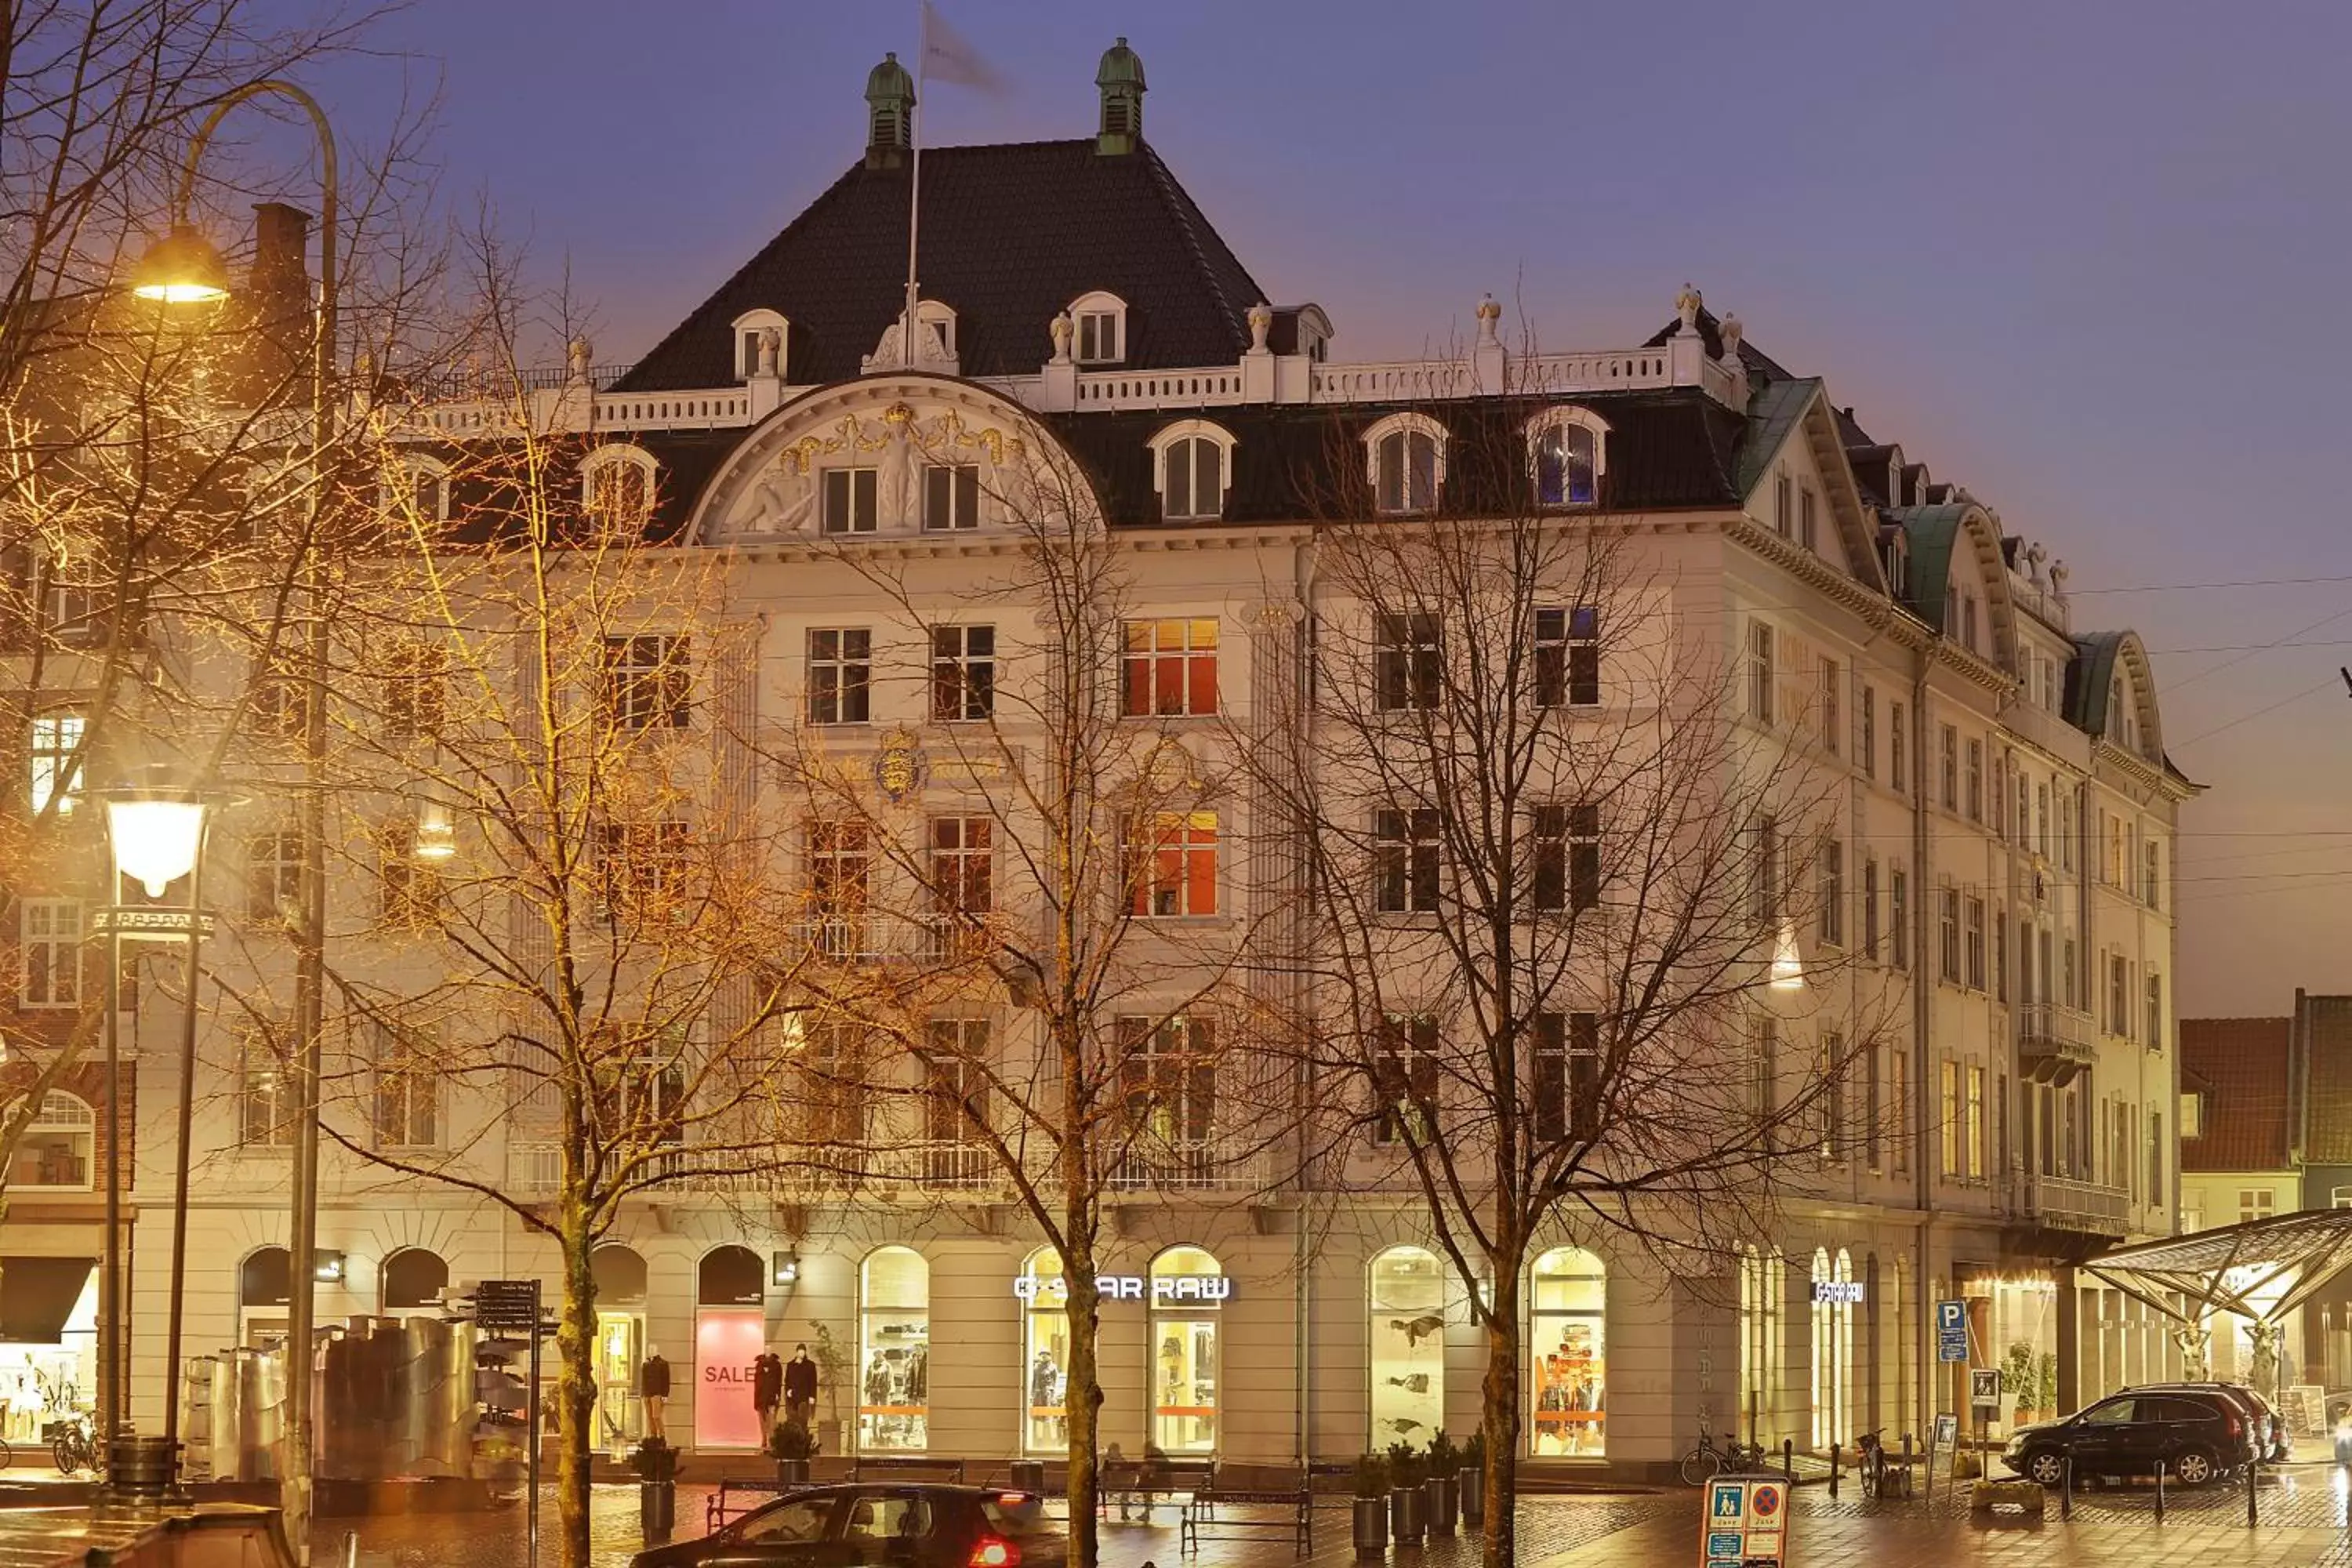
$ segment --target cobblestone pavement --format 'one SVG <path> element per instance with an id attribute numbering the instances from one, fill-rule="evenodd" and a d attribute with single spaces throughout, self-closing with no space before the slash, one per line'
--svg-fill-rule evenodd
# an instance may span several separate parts
<path id="1" fill-rule="evenodd" d="M 2061 1521 L 2055 1503 L 2039 1523 L 2006 1514 L 1987 1521 L 1968 1514 L 1965 1496 L 1879 1504 L 1803 1486 L 1795 1501 L 1791 1540 L 1799 1563 L 1904 1568 L 1979 1563 L 2007 1568 L 2069 1568 L 2090 1564 L 2177 1564 L 2192 1568 L 2352 1568 L 2345 1484 L 2333 1470 L 2315 1468 L 2264 1480 L 2258 1526 L 2247 1526 L 2242 1488 L 2167 1492 L 2165 1521 L 2157 1523 L 2152 1489 L 2102 1489 L 2078 1496 L 2072 1519 Z M 1695 1492 L 1530 1499 L 1520 1504 L 1521 1561 L 1531 1568 L 1636 1568 L 1696 1561 L 1699 1509 Z M 330 1568 L 343 1563 L 347 1534 L 357 1533 L 360 1568 L 522 1568 L 525 1559 L 520 1512 L 320 1522 L 314 1534 L 314 1562 Z M 1298 1563 L 1286 1544 L 1265 1537 L 1206 1540 L 1197 1559 L 1180 1557 L 1172 1506 L 1160 1507 L 1152 1525 L 1105 1523 L 1103 1568 L 1278 1568 Z M 624 1568 L 641 1543 L 635 1486 L 601 1486 L 594 1494 L 595 1568 Z M 1391 1553 L 1389 1568 L 1475 1568 L 1478 1542 L 1465 1536 Z M 1351 1559 L 1345 1507 L 1318 1510 L 1315 1551 L 1304 1568 L 1346 1568 Z M 677 1500 L 681 1539 L 699 1533 L 708 1488 L 681 1484 Z M 553 1531 L 551 1506 L 542 1527 Z M 554 1561 L 543 1542 L 541 1562 Z"/>

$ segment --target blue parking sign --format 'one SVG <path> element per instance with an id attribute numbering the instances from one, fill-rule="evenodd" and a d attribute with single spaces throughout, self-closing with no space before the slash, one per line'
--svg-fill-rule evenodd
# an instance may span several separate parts
<path id="1" fill-rule="evenodd" d="M 1962 1300 L 1943 1300 L 1936 1303 L 1937 1357 L 1939 1363 L 1967 1363 L 1969 1358 L 1966 1301 Z"/>

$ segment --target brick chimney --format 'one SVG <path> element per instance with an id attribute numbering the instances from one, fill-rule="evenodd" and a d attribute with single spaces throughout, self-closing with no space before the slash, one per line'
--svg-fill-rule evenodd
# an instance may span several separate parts
<path id="1" fill-rule="evenodd" d="M 285 203 L 266 202 L 255 205 L 254 249 L 248 279 L 239 301 L 251 348 L 242 370 L 249 400 L 299 405 L 307 401 L 307 370 L 313 331 L 307 247 L 312 216 Z"/>

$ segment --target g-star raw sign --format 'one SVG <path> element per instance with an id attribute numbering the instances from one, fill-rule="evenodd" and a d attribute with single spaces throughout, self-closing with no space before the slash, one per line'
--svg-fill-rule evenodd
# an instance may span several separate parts
<path id="1" fill-rule="evenodd" d="M 1096 1278 L 1096 1292 L 1101 1300 L 1144 1300 L 1148 1297 L 1155 1304 L 1190 1302 L 1216 1305 L 1231 1299 L 1234 1282 L 1223 1275 L 1184 1275 L 1152 1278 L 1135 1276 L 1106 1275 Z M 1013 1280 L 1014 1295 L 1024 1302 L 1066 1299 L 1067 1284 L 1061 1277 L 1044 1279 L 1022 1275 Z"/>
<path id="2" fill-rule="evenodd" d="M 1816 1280 L 1811 1283 L 1811 1300 L 1818 1304 L 1859 1304 L 1864 1300 L 1864 1284 L 1860 1281 L 1836 1281 Z"/>

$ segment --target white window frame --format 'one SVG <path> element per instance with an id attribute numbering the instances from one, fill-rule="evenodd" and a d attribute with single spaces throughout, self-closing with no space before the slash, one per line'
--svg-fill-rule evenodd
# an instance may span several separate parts
<path id="1" fill-rule="evenodd" d="M 1549 510 L 1598 507 L 1607 460 L 1607 437 L 1611 428 L 1607 421 L 1587 408 L 1571 405 L 1548 408 L 1528 418 L 1523 431 L 1530 492 L 1538 506 Z M 1589 500 L 1560 500 L 1556 501 L 1543 501 L 1540 490 L 1540 445 L 1543 437 L 1554 428 L 1579 427 L 1592 436 L 1592 499 Z"/>
<path id="2" fill-rule="evenodd" d="M 584 514 L 593 512 L 598 478 L 605 469 L 625 464 L 634 466 L 643 473 L 645 515 L 649 518 L 656 503 L 658 463 L 652 454 L 630 443 L 614 443 L 598 447 L 584 457 L 580 466 L 580 503 Z"/>
<path id="3" fill-rule="evenodd" d="M 68 898 L 28 897 L 19 901 L 18 1006 L 26 1011 L 72 1010 L 80 1006 L 82 975 L 80 954 L 83 937 L 81 900 Z M 43 956 L 42 984 L 35 985 L 37 951 Z"/>
<path id="4" fill-rule="evenodd" d="M 852 537 L 870 535 L 878 531 L 879 499 L 879 469 L 872 465 L 845 465 L 819 470 L 818 530 L 824 537 Z M 833 481 L 836 476 L 844 478 L 845 511 L 836 517 L 832 507 Z M 860 475 L 865 477 L 867 505 L 861 510 L 858 499 Z"/>
<path id="5" fill-rule="evenodd" d="M 24 1129 L 17 1150 L 25 1150 L 26 1141 L 39 1134 L 62 1134 L 79 1140 L 80 1181 L 59 1183 L 15 1179 L 12 1156 L 11 1184 L 26 1191 L 53 1192 L 87 1192 L 95 1189 L 97 1121 L 92 1104 L 72 1092 L 53 1089 L 44 1092 L 38 1110 Z M 20 1101 L 8 1107 L 12 1111 Z"/>
<path id="6" fill-rule="evenodd" d="M 55 799 L 58 816 L 70 816 L 80 795 L 84 770 L 79 754 L 87 730 L 87 717 L 78 712 L 35 713 L 28 724 L 29 743 L 28 784 L 30 806 L 37 816 Z"/>
<path id="7" fill-rule="evenodd" d="M 980 526 L 985 500 L 978 463 L 936 462 L 922 465 L 923 488 L 919 530 L 925 533 L 939 534 L 974 531 Z M 947 474 L 945 512 L 935 513 L 932 506 L 936 477 Z"/>
<path id="8" fill-rule="evenodd" d="M 1232 488 L 1236 438 L 1221 426 L 1208 420 L 1188 419 L 1172 423 L 1156 433 L 1148 444 L 1152 454 L 1153 487 L 1161 500 L 1161 520 L 1168 521 L 1199 521 L 1221 520 L 1225 514 L 1226 500 Z M 1198 494 L 1192 495 L 1187 510 L 1181 512 L 1169 510 L 1168 464 L 1170 453 L 1179 443 L 1207 439 L 1220 450 L 1220 482 L 1213 510 L 1204 510 Z"/>
<path id="9" fill-rule="evenodd" d="M 434 458 L 414 453 L 398 459 L 400 480 L 408 494 L 413 496 L 421 481 L 429 478 L 435 484 L 433 505 L 417 508 L 418 521 L 444 522 L 449 520 L 451 477 L 447 465 Z M 381 487 L 380 507 L 388 518 L 398 518 L 403 498 L 388 482 Z"/>
<path id="10" fill-rule="evenodd" d="M 1412 411 L 1393 413 L 1373 423 L 1363 434 L 1367 479 L 1372 490 L 1375 508 L 1382 515 L 1412 515 L 1435 510 L 1443 501 L 1446 477 L 1449 433 L 1443 424 L 1428 415 Z M 1403 498 L 1404 504 L 1395 508 L 1382 508 L 1379 505 L 1380 454 L 1382 442 L 1391 436 L 1418 434 L 1429 437 L 1433 447 L 1432 492 L 1425 505 L 1413 505 L 1409 492 Z"/>
<path id="11" fill-rule="evenodd" d="M 1127 301 L 1105 290 L 1092 290 L 1076 298 L 1066 308 L 1072 325 L 1071 352 L 1073 359 L 1081 365 L 1116 365 L 1125 363 L 1129 344 Z M 1106 345 L 1100 342 L 1101 321 L 1108 319 L 1113 342 Z M 1088 345 L 1089 318 L 1097 324 L 1092 329 L 1097 341 Z"/>

